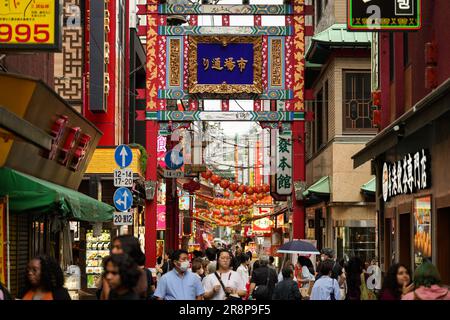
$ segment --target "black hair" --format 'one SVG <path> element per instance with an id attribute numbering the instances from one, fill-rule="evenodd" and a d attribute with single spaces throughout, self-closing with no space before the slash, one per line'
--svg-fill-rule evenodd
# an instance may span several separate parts
<path id="1" fill-rule="evenodd" d="M 304 266 L 306 266 L 311 274 L 314 275 L 314 268 L 312 263 L 310 259 L 303 256 L 298 256 L 297 262 L 303 267 Z"/>
<path id="2" fill-rule="evenodd" d="M 222 249 L 217 252 L 217 263 L 216 270 L 219 270 L 219 258 L 221 254 L 225 252 L 229 254 L 230 258 L 230 262 L 229 267 L 231 268 L 233 267 L 232 262 L 233 257 L 232 253 L 228 250 L 224 249 Z"/>
<path id="3" fill-rule="evenodd" d="M 385 276 L 383 281 L 382 292 L 388 290 L 396 299 L 400 300 L 401 298 L 402 291 L 402 287 L 400 287 L 397 281 L 397 274 L 400 267 L 404 267 L 407 271 L 410 276 L 410 281 L 411 279 L 411 275 L 410 271 L 405 265 L 400 263 L 397 263 L 390 266 Z"/>
<path id="4" fill-rule="evenodd" d="M 327 260 L 323 261 L 322 262 L 320 265 L 320 273 L 323 275 L 329 275 L 332 270 L 335 262 L 330 259 L 325 259 Z"/>
<path id="5" fill-rule="evenodd" d="M 193 258 L 192 265 L 192 272 L 194 273 L 198 271 L 199 269 L 203 268 L 203 259 L 199 258 L 195 258 L 194 260 Z"/>
<path id="6" fill-rule="evenodd" d="M 122 235 L 113 239 L 113 244 L 116 240 L 121 243 L 121 247 L 125 254 L 126 254 L 135 261 L 138 266 L 142 266 L 145 265 L 145 255 L 142 251 L 139 240 L 135 237 L 130 235 Z"/>
<path id="7" fill-rule="evenodd" d="M 163 258 L 161 257 L 163 256 L 159 256 L 157 259 L 157 264 L 161 264 Z"/>
<path id="8" fill-rule="evenodd" d="M 131 257 L 126 254 L 115 254 L 108 256 L 103 260 L 104 276 L 106 276 L 106 270 L 107 264 L 111 262 L 114 266 L 118 268 L 118 270 L 121 280 L 121 285 L 126 288 L 130 290 L 134 288 L 137 284 L 140 276 L 140 272 L 137 263 Z"/>
<path id="9" fill-rule="evenodd" d="M 217 250 L 218 249 L 212 248 L 207 248 L 205 252 L 206 256 L 209 261 L 212 261 L 216 260 Z"/>
<path id="10" fill-rule="evenodd" d="M 255 270 L 260 267 L 260 262 L 261 261 L 257 260 L 253 263 L 253 270 Z"/>
<path id="11" fill-rule="evenodd" d="M 193 257 L 196 258 L 202 258 L 204 254 L 203 253 L 203 252 L 198 250 L 194 250 L 193 253 Z"/>
<path id="12" fill-rule="evenodd" d="M 273 256 L 270 256 L 269 259 L 270 264 L 274 264 L 273 263 L 275 260 Z"/>
<path id="13" fill-rule="evenodd" d="M 172 261 L 178 261 L 181 255 L 184 254 L 188 255 L 188 252 L 185 250 L 179 249 L 181 250 L 176 250 L 172 255 Z"/>
<path id="14" fill-rule="evenodd" d="M 346 272 L 347 276 L 347 283 L 349 290 L 349 291 L 354 290 L 351 292 L 360 292 L 361 279 L 361 275 L 363 271 L 363 265 L 362 261 L 359 257 L 355 256 L 351 258 L 350 258 L 347 264 Z"/>
<path id="15" fill-rule="evenodd" d="M 53 258 L 49 256 L 45 255 L 40 255 L 31 259 L 30 261 L 34 260 L 38 260 L 40 263 L 41 272 L 40 270 L 40 286 L 48 292 L 53 292 L 54 290 L 62 288 L 64 285 L 64 275 L 62 270 L 57 261 Z M 21 291 L 20 298 L 33 287 L 30 282 L 28 278 L 28 272 L 26 269 L 25 274 L 25 286 Z"/>
<path id="16" fill-rule="evenodd" d="M 249 258 L 247 254 L 240 254 L 238 257 L 240 265 L 241 264 L 246 262 L 250 259 Z"/>
<path id="17" fill-rule="evenodd" d="M 290 268 L 286 268 L 282 269 L 282 274 L 283 278 L 290 278 L 293 273 L 293 270 Z"/>

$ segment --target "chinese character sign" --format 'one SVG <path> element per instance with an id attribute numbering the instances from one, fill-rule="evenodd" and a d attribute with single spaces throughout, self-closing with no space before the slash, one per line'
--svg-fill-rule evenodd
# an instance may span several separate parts
<path id="1" fill-rule="evenodd" d="M 253 66 L 254 60 L 253 44 L 249 43 L 231 43 L 224 46 L 220 43 L 199 43 L 197 47 L 197 64 L 198 84 L 253 84 L 254 80 Z"/>
<path id="2" fill-rule="evenodd" d="M 166 166 L 164 158 L 167 151 L 166 146 L 167 138 L 164 136 L 159 135 L 157 139 L 157 155 L 158 165 L 163 168 L 166 168 Z"/>
<path id="3" fill-rule="evenodd" d="M 292 193 L 292 144 L 291 135 L 287 134 L 278 134 L 277 141 L 277 156 L 276 187 L 277 193 L 281 195 L 288 195 Z"/>
<path id="4" fill-rule="evenodd" d="M 0 5 L 0 48 L 18 48 L 27 49 L 27 47 L 35 49 L 39 48 L 55 50 L 59 48 L 59 36 L 60 32 L 59 27 L 59 1 L 49 0 L 3 0 Z"/>
<path id="5" fill-rule="evenodd" d="M 402 194 L 409 194 L 419 190 L 427 189 L 431 187 L 431 177 L 430 170 L 431 166 L 429 153 L 423 149 L 413 154 L 408 154 L 402 159 L 393 163 L 384 163 L 382 174 L 382 188 L 383 198 L 386 203 L 392 197 Z"/>

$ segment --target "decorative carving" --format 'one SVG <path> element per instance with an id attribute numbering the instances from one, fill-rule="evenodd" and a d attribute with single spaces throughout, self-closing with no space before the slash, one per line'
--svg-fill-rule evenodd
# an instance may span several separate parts
<path id="1" fill-rule="evenodd" d="M 169 51 L 170 49 L 169 56 L 169 86 L 173 87 L 177 87 L 181 86 L 181 67 L 180 62 L 181 39 L 177 38 L 173 39 L 169 39 Z"/>
<path id="2" fill-rule="evenodd" d="M 158 71 L 157 64 L 157 46 L 158 42 L 157 21 L 157 15 L 149 14 L 147 16 L 147 20 L 146 57 L 146 64 L 147 76 L 146 80 L 147 98 L 147 110 L 156 110 L 157 108 Z"/>
<path id="3" fill-rule="evenodd" d="M 209 14 L 216 15 L 220 14 L 241 15 L 286 15 L 294 13 L 292 5 L 238 5 L 234 4 L 226 5 L 209 5 L 191 4 L 188 3 L 184 4 L 161 4 L 158 9 L 160 14 L 175 14 L 198 15 L 205 15 Z"/>
<path id="4" fill-rule="evenodd" d="M 261 52 L 262 48 L 262 41 L 261 37 L 257 37 L 245 36 L 241 37 L 219 36 L 198 36 L 198 37 L 189 37 L 189 93 L 202 93 L 225 94 L 256 93 L 262 93 L 263 89 L 262 84 L 262 56 Z M 254 61 L 253 70 L 254 74 L 253 79 L 254 81 L 252 85 L 232 85 L 224 83 L 220 85 L 198 84 L 198 79 L 197 70 L 198 66 L 197 61 L 197 47 L 198 43 L 253 43 Z"/>
<path id="5" fill-rule="evenodd" d="M 283 82 L 282 65 L 282 39 L 277 38 L 271 40 L 271 77 L 270 82 L 271 80 L 271 86 L 276 87 L 281 87 Z"/>
<path id="6" fill-rule="evenodd" d="M 249 36 L 247 35 L 260 36 L 266 35 L 275 36 L 286 36 L 293 35 L 294 29 L 289 26 L 257 26 L 253 27 L 247 26 L 216 26 L 212 27 L 208 26 L 159 26 L 158 31 L 159 35 L 173 36 L 200 35 L 236 35 Z"/>

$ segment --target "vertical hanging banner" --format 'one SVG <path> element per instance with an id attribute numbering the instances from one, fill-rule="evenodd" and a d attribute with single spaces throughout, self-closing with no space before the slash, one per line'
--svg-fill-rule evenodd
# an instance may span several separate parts
<path id="1" fill-rule="evenodd" d="M 0 199 L 0 282 L 4 284 L 6 283 L 6 271 L 7 273 L 6 266 L 6 232 L 6 206 L 4 200 L 5 199 Z"/>
<path id="2" fill-rule="evenodd" d="M 165 230 L 166 228 L 166 206 L 164 205 L 158 204 L 157 207 L 157 222 L 156 229 L 159 230 Z"/>
<path id="3" fill-rule="evenodd" d="M 284 133 L 282 134 L 278 133 L 277 136 L 277 141 L 276 160 L 277 158 L 276 192 L 281 195 L 288 195 L 292 193 L 292 145 L 291 134 Z"/>

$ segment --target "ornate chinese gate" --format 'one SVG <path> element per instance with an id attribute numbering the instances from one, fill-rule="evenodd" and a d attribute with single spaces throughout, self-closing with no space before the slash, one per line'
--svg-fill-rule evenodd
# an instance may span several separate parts
<path id="1" fill-rule="evenodd" d="M 304 0 L 292 0 L 291 4 L 277 5 L 226 5 L 158 4 L 158 0 L 147 0 L 146 12 L 147 18 L 147 55 L 146 112 L 138 115 L 138 119 L 146 121 L 148 158 L 146 180 L 157 181 L 157 144 L 158 132 L 170 132 L 178 128 L 187 126 L 192 121 L 228 121 L 232 120 L 259 121 L 262 128 L 279 128 L 277 152 L 278 166 L 277 176 L 272 179 L 272 195 L 291 195 L 293 202 L 293 238 L 304 238 L 304 208 L 302 200 L 294 197 L 294 184 L 302 184 L 305 178 L 304 135 L 304 69 L 305 31 Z M 146 206 L 146 251 L 149 265 L 154 265 L 156 257 L 156 236 L 157 200 L 149 200 Z M 254 101 L 254 110 L 250 112 L 228 112 L 229 99 L 250 99 Z M 254 27 L 229 27 L 229 15 L 252 15 L 254 20 Z M 199 102 L 203 99 L 222 99 L 222 112 L 199 111 Z M 222 26 L 198 26 L 198 15 L 222 15 Z M 285 15 L 285 26 L 261 26 L 262 15 Z M 168 17 L 176 15 L 189 16 L 188 25 L 168 25 Z M 181 101 L 188 107 L 183 111 L 167 110 L 174 100 Z M 270 101 L 270 111 L 263 111 L 264 100 Z"/>

